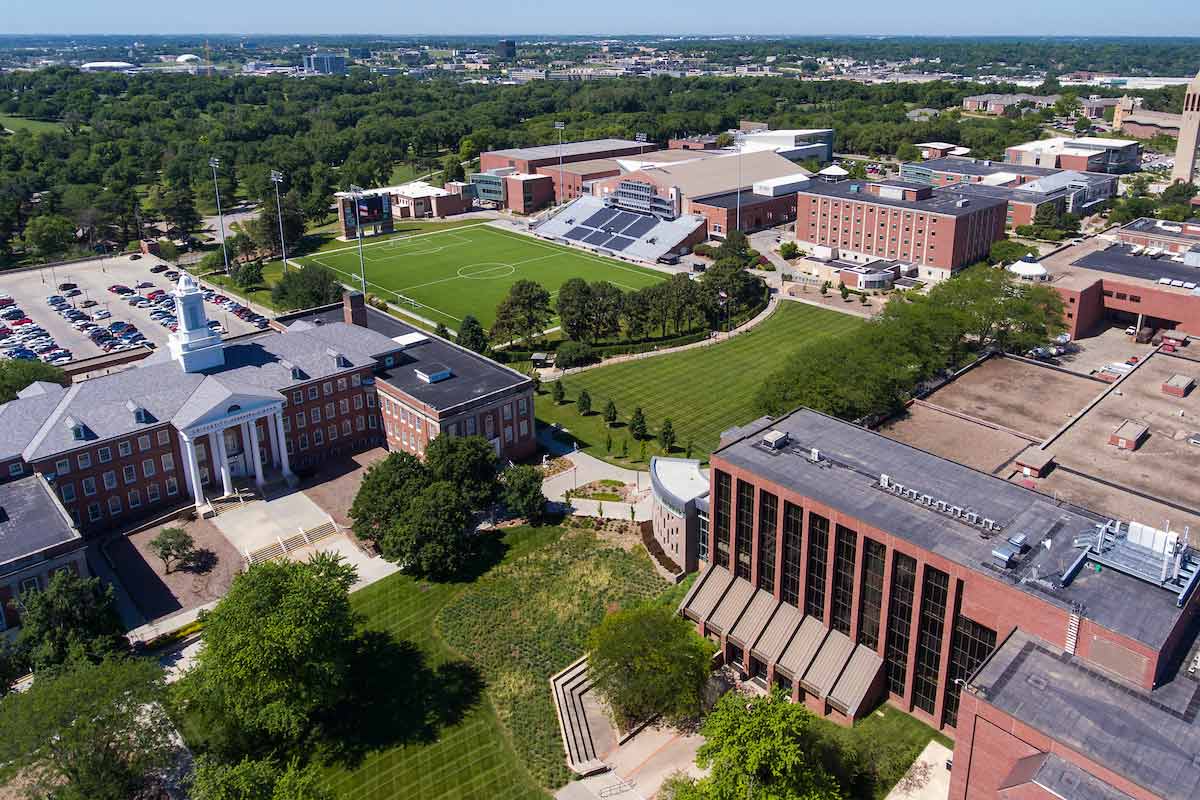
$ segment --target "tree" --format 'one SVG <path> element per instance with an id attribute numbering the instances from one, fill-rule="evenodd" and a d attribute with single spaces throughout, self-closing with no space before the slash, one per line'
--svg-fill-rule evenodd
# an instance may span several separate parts
<path id="1" fill-rule="evenodd" d="M 27 660 L 24 651 L 15 645 L 13 641 L 7 637 L 0 637 L 0 700 L 11 690 L 14 683 L 28 672 Z"/>
<path id="2" fill-rule="evenodd" d="M 685 449 L 685 457 L 689 459 L 693 459 L 693 443 L 691 439 L 689 439 L 686 444 Z"/>
<path id="3" fill-rule="evenodd" d="M 0 702 L 0 762 L 19 771 L 23 781 L 30 780 L 33 796 L 83 800 L 122 800 L 140 796 L 156 784 L 158 774 L 171 760 L 172 727 L 158 703 L 163 697 L 162 668 L 151 659 L 110 658 L 98 663 L 76 662 L 56 673 L 39 676 L 27 690 L 10 695 Z"/>
<path id="4" fill-rule="evenodd" d="M 164 191 L 152 193 L 151 201 L 158 214 L 167 222 L 179 237 L 186 237 L 201 226 L 202 219 L 195 206 L 194 197 L 191 191 L 186 189 L 169 189 Z"/>
<path id="5" fill-rule="evenodd" d="M 817 718 L 802 705 L 792 703 L 779 692 L 766 696 L 748 697 L 734 690 L 725 694 L 701 727 L 705 740 L 697 752 L 696 764 L 710 771 L 708 776 L 697 781 L 679 780 L 672 781 L 673 799 L 682 800 L 739 800 L 752 795 L 784 800 L 839 800 L 843 796 L 837 781 L 823 767 L 823 758 L 836 758 L 835 745 L 824 736 Z"/>
<path id="6" fill-rule="evenodd" d="M 629 426 L 630 432 L 636 441 L 642 439 L 647 435 L 647 423 L 642 409 L 639 405 L 635 409 L 630 419 Z"/>
<path id="7" fill-rule="evenodd" d="M 711 671 L 711 659 L 716 650 L 715 645 L 696 634 L 693 626 L 668 607 L 649 605 L 633 607 L 610 614 L 590 633 L 588 646 L 591 677 L 598 692 L 608 703 L 625 727 L 661 714 L 675 720 L 698 715 L 701 711 L 704 687 Z"/>
<path id="8" fill-rule="evenodd" d="M 465 180 L 465 172 L 460 159 L 456 154 L 447 155 L 443 160 L 443 181 L 445 182 Z"/>
<path id="9" fill-rule="evenodd" d="M 427 487 L 411 499 L 405 511 L 384 537 L 382 543 L 384 557 L 400 565 L 404 571 L 417 576 L 434 580 L 450 579 L 460 572 L 469 559 L 470 551 L 467 527 L 470 521 L 467 502 L 454 484 L 446 482 L 436 482 Z"/>
<path id="10" fill-rule="evenodd" d="M 39 259 L 50 260 L 66 252 L 75 244 L 75 225 L 65 217 L 54 215 L 42 215 L 29 220 L 25 230 L 25 244 Z"/>
<path id="11" fill-rule="evenodd" d="M 469 314 L 464 316 L 458 330 L 457 343 L 462 346 L 474 352 L 484 354 L 488 348 L 488 340 L 487 335 L 477 319 Z"/>
<path id="12" fill-rule="evenodd" d="M 659 444 L 664 454 L 669 454 L 675 443 L 676 437 L 671 420 L 667 417 L 661 425 L 658 437 Z"/>
<path id="13" fill-rule="evenodd" d="M 173 566 L 190 559 L 195 554 L 195 545 L 193 537 L 182 528 L 174 527 L 167 527 L 162 529 L 156 537 L 149 542 L 149 548 L 163 561 L 165 573 L 170 574 Z"/>
<path id="14" fill-rule="evenodd" d="M 364 475 L 349 511 L 355 535 L 361 539 L 379 544 L 385 534 L 404 512 L 410 499 L 433 481 L 428 468 L 413 454 L 394 450 L 384 459 L 370 466 Z"/>
<path id="15" fill-rule="evenodd" d="M 514 465 L 505 470 L 501 477 L 503 487 L 502 494 L 503 501 L 510 514 L 527 519 L 532 524 L 539 524 L 544 516 L 546 501 L 542 488 L 544 479 L 541 470 L 531 465 Z"/>
<path id="16" fill-rule="evenodd" d="M 305 217 L 300 196 L 294 191 L 290 191 L 281 197 L 277 208 L 273 197 L 268 199 L 264 198 L 259 216 L 248 225 L 250 236 L 260 250 L 272 253 L 281 253 L 280 242 L 280 212 L 282 212 L 284 242 L 289 250 L 299 242 L 305 231 Z"/>
<path id="17" fill-rule="evenodd" d="M 232 276 L 236 285 L 242 288 L 248 288 L 261 285 L 263 281 L 263 267 L 261 263 L 256 262 L 243 264 L 235 267 L 231 267 Z"/>
<path id="18" fill-rule="evenodd" d="M 497 309 L 491 335 L 502 340 L 515 340 L 523 342 L 527 347 L 538 337 L 548 324 L 551 317 L 550 296 L 548 291 L 531 280 L 519 280 L 511 286 L 508 295 L 502 300 Z"/>
<path id="19" fill-rule="evenodd" d="M 435 328 L 435 334 L 444 339 L 451 339 L 450 332 L 446 326 L 443 323 L 439 322 Z"/>
<path id="20" fill-rule="evenodd" d="M 733 134 L 727 132 L 723 132 L 718 134 L 715 141 L 715 145 L 719 148 L 725 148 L 733 145 L 735 141 Z"/>
<path id="21" fill-rule="evenodd" d="M 297 562 L 286 560 L 261 563 L 235 578 L 226 596 L 207 614 L 195 666 L 186 679 L 185 691 L 191 701 L 214 713 L 242 737 L 294 745 L 315 727 L 323 716 L 333 714 L 347 693 L 358 619 L 349 602 L 349 591 L 357 577 L 356 570 L 336 557 Z"/>
<path id="22" fill-rule="evenodd" d="M 591 363 L 595 358 L 591 347 L 583 342 L 569 340 L 560 344 L 556 354 L 556 365 L 561 369 L 566 369 Z"/>
<path id="23" fill-rule="evenodd" d="M 556 406 L 557 405 L 561 405 L 565 400 L 565 389 L 561 381 L 555 381 L 552 386 L 552 398 Z"/>
<path id="24" fill-rule="evenodd" d="M 128 649 L 120 620 L 116 611 L 114 589 L 97 577 L 85 578 L 68 571 L 59 571 L 52 576 L 44 590 L 31 589 L 22 592 L 16 603 L 21 613 L 21 628 L 17 636 L 17 645 L 26 653 L 33 671 L 49 669 L 73 660 L 84 659 L 98 661 Z"/>
<path id="25" fill-rule="evenodd" d="M 308 265 L 299 269 L 290 269 L 284 272 L 280 279 L 272 288 L 271 297 L 274 304 L 282 309 L 291 310 L 311 308 L 336 302 L 341 299 L 344 289 L 332 271 L 318 265 Z"/>
<path id="26" fill-rule="evenodd" d="M 319 769 L 315 762 L 303 767 L 295 758 L 282 770 L 272 759 L 256 760 L 246 758 L 236 764 L 224 764 L 209 757 L 201 757 L 197 762 L 190 795 L 193 800 L 332 800 L 333 794 L 321 784 Z"/>
<path id="27" fill-rule="evenodd" d="M 1092 121 L 1085 116 L 1080 116 L 1075 119 L 1073 128 L 1076 133 L 1083 134 L 1091 130 L 1092 125 Z"/>
<path id="28" fill-rule="evenodd" d="M 628 439 L 624 438 L 622 440 L 621 454 L 621 458 L 624 459 L 628 458 Z"/>
<path id="29" fill-rule="evenodd" d="M 16 399 L 18 393 L 35 382 L 42 381 L 66 386 L 70 384 L 70 380 L 60 368 L 37 360 L 13 359 L 0 360 L 0 403 L 6 403 Z"/>
<path id="30" fill-rule="evenodd" d="M 618 419 L 618 411 L 615 402 L 611 399 L 609 399 L 606 404 L 604 409 L 603 416 L 605 422 L 608 427 L 615 425 Z"/>
<path id="31" fill-rule="evenodd" d="M 903 162 L 913 162 L 918 161 L 922 158 L 919 149 L 911 142 L 903 142 L 896 150 L 896 155 L 897 159 Z"/>
<path id="32" fill-rule="evenodd" d="M 1005 239 L 993 243 L 990 249 L 988 260 L 988 264 L 1011 264 L 1019 260 L 1028 254 L 1036 254 L 1037 250 L 1034 247 L 1010 240 Z"/>
<path id="33" fill-rule="evenodd" d="M 440 435 L 427 445 L 425 455 L 425 463 L 433 481 L 443 481 L 457 488 L 462 498 L 472 510 L 483 508 L 495 498 L 499 489 L 498 480 L 499 464 L 494 447 L 482 436 L 460 436 Z"/>
<path id="34" fill-rule="evenodd" d="M 780 256 L 786 260 L 792 260 L 796 258 L 800 255 L 798 246 L 795 241 L 787 240 L 780 245 Z"/>
<path id="35" fill-rule="evenodd" d="M 576 403 L 578 411 L 581 416 L 588 416 L 591 412 L 591 401 L 590 394 L 585 390 L 581 390 L 580 394 L 578 395 Z"/>
<path id="36" fill-rule="evenodd" d="M 839 283 L 839 291 L 842 299 L 847 301 L 849 294 L 849 290 L 847 286 L 843 283 Z"/>

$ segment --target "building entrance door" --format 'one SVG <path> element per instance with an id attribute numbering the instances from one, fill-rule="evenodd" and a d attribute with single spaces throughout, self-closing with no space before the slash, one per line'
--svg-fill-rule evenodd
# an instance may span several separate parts
<path id="1" fill-rule="evenodd" d="M 240 454 L 228 456 L 231 475 L 236 478 L 244 477 L 247 475 L 246 462 L 246 457 L 244 453 L 238 453 Z"/>

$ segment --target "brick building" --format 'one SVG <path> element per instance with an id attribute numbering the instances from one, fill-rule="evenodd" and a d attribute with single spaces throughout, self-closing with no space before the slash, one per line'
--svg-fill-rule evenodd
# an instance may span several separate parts
<path id="1" fill-rule="evenodd" d="M 1196 634 L 1200 555 L 1179 532 L 1118 520 L 804 408 L 775 421 L 765 420 L 726 433 L 711 460 L 710 524 L 699 548 L 700 575 L 679 610 L 719 646 L 725 660 L 762 687 L 778 687 L 819 714 L 846 724 L 885 701 L 955 737 L 951 798 L 1191 798 L 1200 788 L 1200 774 L 1191 767 L 1200 684 L 1175 675 Z M 1071 793 L 1054 792 L 1063 773 L 1080 781 Z"/>
<path id="2" fill-rule="evenodd" d="M 1128 174 L 1141 169 L 1141 146 L 1139 141 L 1090 137 L 1058 137 L 1033 141 L 1007 148 L 1005 155 L 1005 163 L 1038 166 L 1083 172 L 1100 172 L 1114 174 Z"/>
<path id="3" fill-rule="evenodd" d="M 830 257 L 866 263 L 882 259 L 907 261 L 919 267 L 919 279 L 934 282 L 947 278 L 956 270 L 986 258 L 992 244 L 1004 237 L 1007 204 L 1004 200 L 970 195 L 954 190 L 905 181 L 891 181 L 875 183 L 851 181 L 829 182 L 812 181 L 797 194 L 796 241 L 805 246 L 827 248 Z"/>
<path id="4" fill-rule="evenodd" d="M 615 159 L 593 159 L 593 160 L 574 162 L 569 164 L 537 167 L 537 174 L 548 176 L 552 179 L 556 203 L 564 203 L 587 194 L 586 184 L 598 179 L 618 175 L 622 172 L 620 165 Z"/>
<path id="5" fill-rule="evenodd" d="M 355 194 L 340 192 L 335 195 L 341 238 L 352 239 L 357 237 L 357 225 L 362 224 L 364 236 L 393 232 L 396 219 L 442 218 L 471 210 L 471 198 L 461 192 L 433 186 L 423 181 L 415 181 L 400 185 L 374 188 Z"/>
<path id="6" fill-rule="evenodd" d="M 14 421 L 5 479 L 36 472 L 51 482 L 71 519 L 87 534 L 126 525 L 127 521 L 173 506 L 188 496 L 201 511 L 211 499 L 232 495 L 238 482 L 293 481 L 295 469 L 311 468 L 328 457 L 383 445 L 422 454 L 428 441 L 438 435 L 485 435 L 503 458 L 518 458 L 533 452 L 532 387 L 527 377 L 436 337 L 428 336 L 365 306 L 361 294 L 350 293 L 343 304 L 287 317 L 277 330 L 224 340 L 209 328 L 199 287 L 185 274 L 174 293 L 181 326 L 164 349 L 125 370 L 61 387 L 37 383 L 0 409 L 0 417 Z"/>

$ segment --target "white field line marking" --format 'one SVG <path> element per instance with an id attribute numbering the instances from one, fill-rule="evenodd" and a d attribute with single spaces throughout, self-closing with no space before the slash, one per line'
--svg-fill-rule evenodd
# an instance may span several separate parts
<path id="1" fill-rule="evenodd" d="M 402 288 L 396 291 L 401 293 L 416 289 L 451 281 L 460 280 L 470 280 L 471 278 L 461 275 L 456 275 L 423 283 Z M 493 263 L 498 266 L 505 265 L 516 268 L 522 265 L 555 257 L 560 254 L 556 253 L 547 256 L 543 256 L 512 263 L 500 262 L 480 262 L 483 263 Z"/>
<path id="2" fill-rule="evenodd" d="M 403 236 L 394 236 L 384 240 L 369 242 L 363 241 L 363 249 L 391 244 L 397 241 L 407 241 L 418 238 L 459 232 L 487 225 L 487 221 L 461 226 L 449 229 L 429 231 Z M 357 250 L 358 244 L 352 244 L 345 247 L 319 251 L 323 254 L 329 254 L 343 252 L 350 250 Z"/>
<path id="3" fill-rule="evenodd" d="M 500 234 L 548 249 L 554 250 L 563 254 L 571 254 L 612 268 L 618 269 L 645 277 L 650 276 L 650 272 L 629 267 L 613 259 L 609 259 L 584 251 L 545 242 L 533 236 L 525 236 L 507 231 L 503 229 L 492 226 L 492 230 Z"/>

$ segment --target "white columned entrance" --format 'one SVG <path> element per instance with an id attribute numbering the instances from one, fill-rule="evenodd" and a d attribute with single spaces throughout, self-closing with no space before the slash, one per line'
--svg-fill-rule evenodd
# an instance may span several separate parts
<path id="1" fill-rule="evenodd" d="M 219 468 L 222 481 L 224 496 L 229 496 L 234 493 L 234 489 L 231 470 L 229 465 L 227 449 L 225 444 L 224 429 L 219 429 L 212 432 L 212 437 L 215 441 L 215 446 L 217 450 L 217 465 Z"/>
<path id="2" fill-rule="evenodd" d="M 274 414 L 268 417 L 267 416 L 265 425 L 270 445 L 272 464 L 273 468 L 280 468 L 281 464 L 279 452 L 281 446 Z"/>
<path id="3" fill-rule="evenodd" d="M 185 461 L 185 477 L 188 488 L 192 495 L 197 509 L 201 508 L 205 503 L 205 497 L 199 469 L 195 440 L 181 433 L 180 437 Z"/>
<path id="4" fill-rule="evenodd" d="M 260 490 L 264 486 L 263 467 L 259 444 L 259 439 L 256 419 L 243 424 L 245 424 L 249 431 L 250 447 L 252 456 L 256 485 Z"/>
<path id="5" fill-rule="evenodd" d="M 272 417 L 272 423 L 276 429 L 276 435 L 279 445 L 277 452 L 280 460 L 282 472 L 289 483 L 294 480 L 295 476 L 290 467 L 290 462 L 286 445 L 286 437 L 283 428 L 283 419 L 281 411 L 277 411 Z"/>

